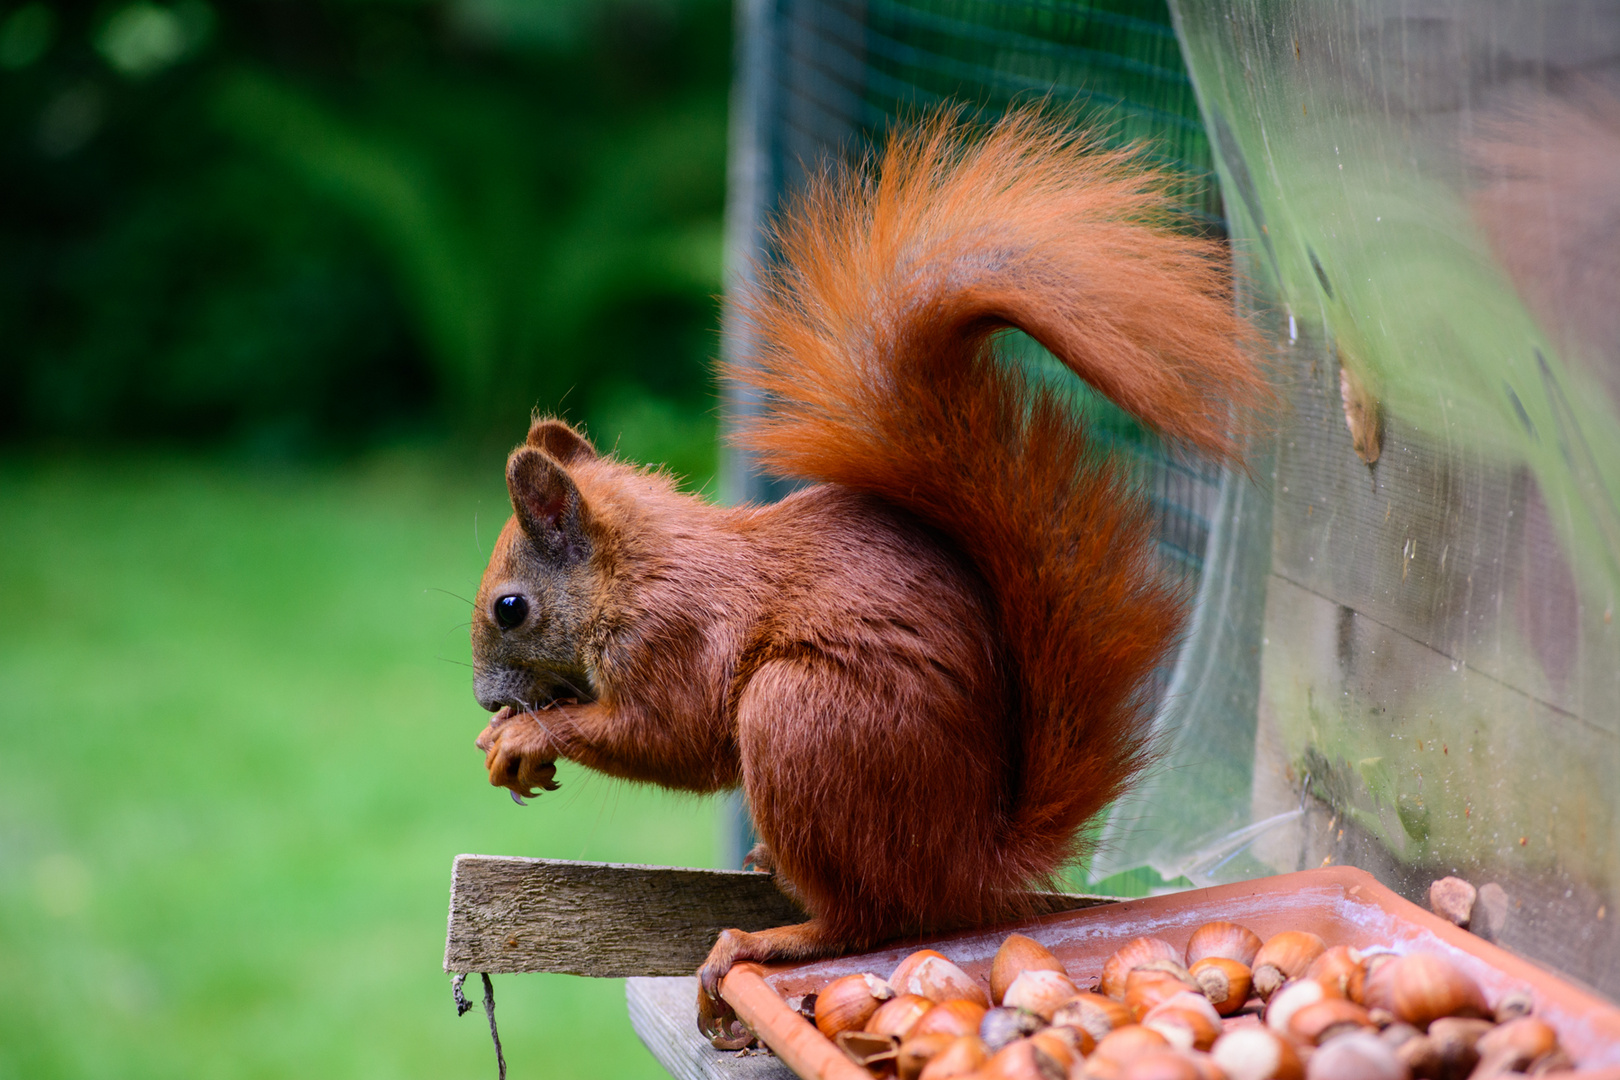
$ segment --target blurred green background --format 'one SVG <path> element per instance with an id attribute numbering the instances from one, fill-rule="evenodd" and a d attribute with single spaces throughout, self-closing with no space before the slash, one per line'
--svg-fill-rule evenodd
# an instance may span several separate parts
<path id="1" fill-rule="evenodd" d="M 0 4 L 0 891 L 0 1077 L 493 1076 L 493 1056 L 481 1014 L 456 1019 L 440 964 L 450 859 L 460 851 L 714 865 L 719 848 L 717 807 L 562 769 L 563 790 L 521 810 L 485 781 L 471 740 L 484 721 L 470 694 L 466 606 L 506 507 L 499 465 L 535 406 L 583 422 L 598 442 L 671 467 L 702 489 L 715 471 L 714 384 L 730 28 L 728 4 L 706 0 L 246 0 Z M 516 975 L 495 980 L 512 1076 L 662 1076 L 628 1028 L 618 982 Z"/>

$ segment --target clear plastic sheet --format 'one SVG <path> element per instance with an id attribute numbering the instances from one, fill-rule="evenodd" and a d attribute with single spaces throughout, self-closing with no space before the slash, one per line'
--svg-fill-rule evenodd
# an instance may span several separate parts
<path id="1" fill-rule="evenodd" d="M 1620 6 L 1590 2 L 1309 4 L 1174 0 L 1172 8 L 1215 152 L 1229 227 L 1257 314 L 1274 340 L 1281 401 L 1274 437 L 1257 450 L 1255 479 L 1227 476 L 1203 576 L 1198 621 L 1179 662 L 1161 721 L 1163 764 L 1106 828 L 1096 874 L 1142 864 L 1202 884 L 1334 863 L 1358 864 L 1420 902 L 1432 878 L 1456 873 L 1487 889 L 1475 921 L 1482 932 L 1616 996 L 1620 991 L 1616 888 L 1620 873 L 1620 632 L 1614 624 L 1620 557 Z"/>

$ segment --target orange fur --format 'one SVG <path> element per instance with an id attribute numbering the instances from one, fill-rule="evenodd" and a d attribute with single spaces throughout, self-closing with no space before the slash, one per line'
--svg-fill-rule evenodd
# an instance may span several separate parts
<path id="1" fill-rule="evenodd" d="M 1076 853 L 1077 831 L 1121 791 L 1142 762 L 1149 711 L 1143 687 L 1180 632 L 1182 598 L 1154 574 L 1150 513 L 1112 465 L 1092 448 L 1063 402 L 997 361 L 996 331 L 1018 326 L 1154 430 L 1231 461 L 1244 423 L 1266 396 L 1247 325 L 1233 314 L 1219 246 L 1174 231 L 1159 181 L 1126 152 L 1100 152 L 1029 111 L 973 135 L 950 112 L 894 138 L 875 162 L 816 182 L 779 224 L 779 259 L 742 302 L 763 347 L 759 365 L 730 373 L 768 393 L 770 412 L 743 437 L 778 473 L 819 482 L 769 507 L 715 508 L 678 493 L 665 479 L 602 456 L 557 421 L 539 421 L 508 467 L 516 514 L 480 588 L 474 634 L 480 702 L 501 710 L 481 738 L 492 782 L 529 791 L 559 755 L 615 775 L 700 791 L 742 784 L 779 877 L 813 916 L 802 926 L 722 936 L 702 973 L 709 993 L 732 961 L 817 955 L 914 931 L 1002 918 Z M 531 597 L 542 614 L 505 631 L 494 623 L 491 605 L 511 594 Z"/>

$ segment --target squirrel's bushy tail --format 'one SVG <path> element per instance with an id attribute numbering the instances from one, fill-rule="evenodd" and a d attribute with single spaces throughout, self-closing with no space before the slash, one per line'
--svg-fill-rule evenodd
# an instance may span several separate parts
<path id="1" fill-rule="evenodd" d="M 729 374 L 768 393 L 770 412 L 742 435 L 772 472 L 861 488 L 909 511 L 950 537 L 970 557 L 1001 605 L 997 621 L 1014 677 L 1013 702 L 985 702 L 986 710 L 1010 709 L 1021 749 L 1007 826 L 1006 865 L 989 873 L 1007 883 L 1039 883 L 1075 852 L 1076 831 L 1116 796 L 1142 762 L 1149 717 L 1144 684 L 1180 631 L 1181 599 L 1155 573 L 1146 504 L 1088 444 L 1066 404 L 996 360 L 994 335 L 1010 325 L 1031 334 L 1086 381 L 1156 431 L 1220 459 L 1232 459 L 1242 421 L 1267 397 L 1249 326 L 1234 314 L 1220 245 L 1175 231 L 1162 182 L 1130 151 L 1103 151 L 1032 109 L 977 132 L 950 111 L 895 137 L 866 166 L 829 174 L 811 187 L 777 224 L 778 257 L 742 305 L 759 342 L 758 364 Z"/>

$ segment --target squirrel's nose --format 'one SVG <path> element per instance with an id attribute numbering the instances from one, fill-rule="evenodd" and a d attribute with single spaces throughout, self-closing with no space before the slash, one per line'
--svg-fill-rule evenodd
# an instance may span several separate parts
<path id="1" fill-rule="evenodd" d="M 490 712 L 495 712 L 510 703 L 506 695 L 506 680 L 493 673 L 476 672 L 474 683 L 474 693 L 479 706 Z"/>

